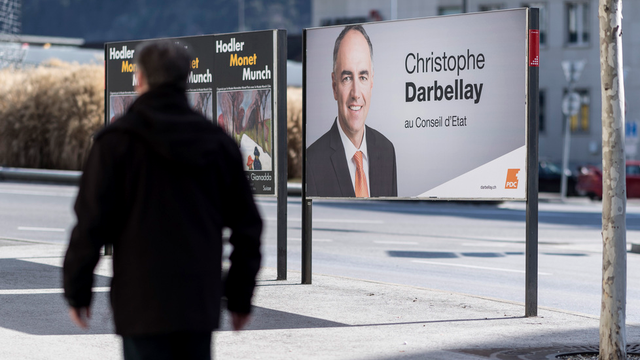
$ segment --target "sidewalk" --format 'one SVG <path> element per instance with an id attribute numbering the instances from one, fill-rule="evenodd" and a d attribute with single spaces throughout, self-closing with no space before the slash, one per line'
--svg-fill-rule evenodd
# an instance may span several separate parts
<path id="1" fill-rule="evenodd" d="M 543 308 L 535 318 L 524 318 L 524 304 L 429 289 L 314 274 L 312 285 L 299 285 L 300 273 L 289 272 L 289 281 L 276 281 L 276 269 L 265 268 L 261 271 L 255 298 L 254 317 L 247 330 L 237 333 L 229 330 L 228 319 L 224 314 L 221 331 L 215 334 L 215 354 L 217 359 L 429 359 L 456 360 L 479 359 L 551 359 L 554 354 L 581 351 L 598 344 L 598 319 L 590 316 Z M 91 329 L 86 332 L 75 328 L 68 319 L 61 291 L 60 269 L 64 247 L 60 245 L 37 244 L 0 240 L 0 266 L 3 270 L 0 285 L 0 359 L 120 359 L 120 339 L 112 333 L 107 290 L 110 273 L 110 258 L 104 258 L 98 269 Z M 630 345 L 639 342 L 640 326 L 628 326 L 627 338 Z"/>

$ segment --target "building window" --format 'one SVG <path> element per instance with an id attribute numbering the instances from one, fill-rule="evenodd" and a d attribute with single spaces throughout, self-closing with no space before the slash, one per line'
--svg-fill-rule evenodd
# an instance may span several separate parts
<path id="1" fill-rule="evenodd" d="M 458 14 L 462 13 L 462 6 L 458 5 L 453 5 L 455 6 L 442 6 L 438 7 L 438 15 L 447 15 Z"/>
<path id="2" fill-rule="evenodd" d="M 588 45 L 590 40 L 589 33 L 590 21 L 589 4 L 586 2 L 573 1 L 566 4 L 566 10 L 567 18 L 566 16 L 567 32 L 567 44 L 573 46 L 584 46 Z"/>
<path id="3" fill-rule="evenodd" d="M 499 4 L 489 4 L 487 5 L 479 5 L 478 10 L 481 11 L 488 11 L 499 10 L 503 8 L 503 6 Z"/>
<path id="4" fill-rule="evenodd" d="M 539 10 L 539 23 L 540 39 L 539 46 L 546 46 L 547 28 L 547 2 L 531 2 L 529 3 L 523 3 L 523 7 L 538 8 Z"/>
<path id="5" fill-rule="evenodd" d="M 574 91 L 579 94 L 581 100 L 579 109 L 577 114 L 570 117 L 569 119 L 570 123 L 570 127 L 571 133 L 577 133 L 575 134 L 585 133 L 589 133 L 590 129 L 590 97 L 588 89 L 575 89 Z M 565 88 L 564 94 L 567 95 L 567 91 Z"/>
<path id="6" fill-rule="evenodd" d="M 546 115 L 546 95 L 545 90 L 540 89 L 539 92 L 539 115 L 538 119 L 539 125 L 539 132 L 543 133 L 545 132 L 546 118 L 545 113 Z"/>

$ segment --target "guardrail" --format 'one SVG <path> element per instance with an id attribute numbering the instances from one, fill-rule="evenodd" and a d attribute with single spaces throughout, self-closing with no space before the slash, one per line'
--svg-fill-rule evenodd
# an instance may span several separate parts
<path id="1" fill-rule="evenodd" d="M 0 181 L 32 181 L 49 182 L 65 184 L 78 184 L 82 173 L 81 171 L 50 170 L 40 169 L 10 168 L 12 167 L 0 167 Z"/>
<path id="2" fill-rule="evenodd" d="M 51 170 L 41 169 L 14 168 L 9 167 L 0 167 L 0 181 L 20 181 L 43 182 L 47 182 L 61 184 L 66 184 L 75 185 L 79 184 L 82 173 L 81 171 Z M 295 195 L 300 196 L 302 187 L 300 183 L 293 183 L 289 182 L 287 188 L 288 195 Z"/>

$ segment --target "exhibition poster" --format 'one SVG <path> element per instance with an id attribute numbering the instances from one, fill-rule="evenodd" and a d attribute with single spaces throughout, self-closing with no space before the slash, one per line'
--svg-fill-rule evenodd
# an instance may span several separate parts
<path id="1" fill-rule="evenodd" d="M 262 31 L 229 34 L 171 38 L 189 49 L 193 56 L 187 84 L 187 98 L 192 108 L 221 127 L 237 142 L 242 154 L 245 173 L 254 193 L 258 195 L 276 195 L 275 121 L 274 101 L 277 91 L 275 84 L 278 63 L 287 59 L 276 59 L 274 48 L 278 47 L 276 30 Z M 124 114 L 136 98 L 135 86 L 136 82 L 134 58 L 136 46 L 151 40 L 116 42 L 105 44 L 106 126 Z"/>

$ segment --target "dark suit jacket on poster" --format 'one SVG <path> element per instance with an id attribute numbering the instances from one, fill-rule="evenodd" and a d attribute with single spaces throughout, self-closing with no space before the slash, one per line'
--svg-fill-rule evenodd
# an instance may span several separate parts
<path id="1" fill-rule="evenodd" d="M 355 191 L 350 176 L 344 148 L 338 128 L 337 119 L 330 130 L 321 137 L 307 149 L 307 196 L 334 197 L 355 197 Z M 367 126 L 366 131 L 367 150 L 369 158 L 369 193 L 371 197 L 397 197 L 397 177 L 395 151 L 393 144 L 381 133 Z"/>

